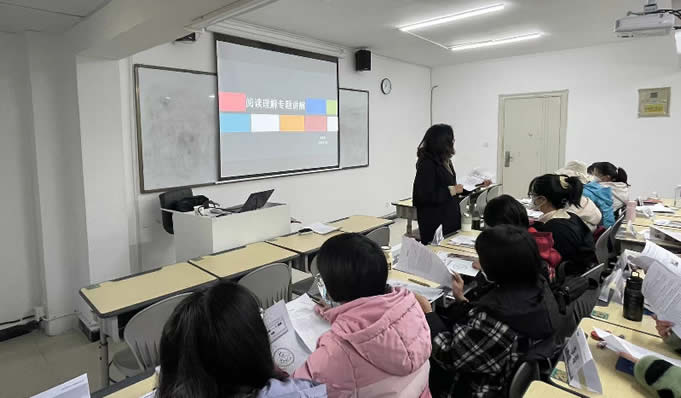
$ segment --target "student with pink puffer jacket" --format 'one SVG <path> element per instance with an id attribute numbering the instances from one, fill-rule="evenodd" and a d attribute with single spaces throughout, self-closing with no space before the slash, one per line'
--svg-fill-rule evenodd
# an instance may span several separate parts
<path id="1" fill-rule="evenodd" d="M 400 398 L 431 397 L 428 385 L 431 348 L 430 329 L 418 302 L 412 293 L 404 289 L 386 286 L 388 272 L 386 259 L 379 246 L 364 236 L 357 234 L 344 234 L 329 239 L 321 248 L 317 258 L 317 262 L 322 282 L 320 290 L 328 305 L 317 309 L 319 314 L 331 323 L 331 330 L 321 336 L 314 351 L 303 366 L 295 372 L 294 377 L 315 380 L 326 385 L 329 398 L 395 397 Z"/>

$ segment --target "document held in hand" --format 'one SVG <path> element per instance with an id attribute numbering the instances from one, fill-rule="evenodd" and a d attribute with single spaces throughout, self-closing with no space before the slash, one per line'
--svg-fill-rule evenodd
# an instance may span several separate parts
<path id="1" fill-rule="evenodd" d="M 424 278 L 431 281 L 438 283 L 442 286 L 450 286 L 452 279 L 452 272 L 456 272 L 461 274 L 474 276 L 479 272 L 472 268 L 472 261 L 450 255 L 449 253 L 443 252 L 436 254 L 432 250 L 413 239 L 405 236 L 403 238 L 400 252 L 399 261 L 395 268 L 401 271 Z"/>
<path id="2" fill-rule="evenodd" d="M 670 321 L 676 324 L 671 328 L 677 336 L 681 336 L 681 275 L 677 268 L 675 272 L 667 266 L 655 261 L 648 269 L 643 283 L 642 292 L 648 305 L 660 320 Z"/>
<path id="3" fill-rule="evenodd" d="M 594 328 L 594 330 L 600 339 L 601 339 L 606 343 L 606 347 L 611 350 L 618 353 L 623 352 L 628 354 L 637 359 L 639 359 L 650 355 L 664 360 L 676 366 L 681 366 L 681 360 L 669 357 L 636 345 L 602 330 L 598 328 Z"/>
<path id="4" fill-rule="evenodd" d="M 563 352 L 564 355 L 569 384 L 574 387 L 579 388 L 585 388 L 593 392 L 601 394 L 603 393 L 601 384 L 596 365 L 589 347 L 584 333 L 581 327 L 577 329 L 568 341 Z"/>
<path id="5" fill-rule="evenodd" d="M 39 394 L 32 396 L 32 398 L 91 398 L 87 374 L 83 374 L 60 385 L 52 388 Z"/>
<path id="6" fill-rule="evenodd" d="M 310 354 L 304 342 L 298 336 L 294 328 L 290 318 L 284 301 L 280 301 L 275 304 L 266 310 L 263 318 L 270 340 L 272 356 L 275 364 L 282 370 L 292 375 L 296 369 L 303 365 Z"/>

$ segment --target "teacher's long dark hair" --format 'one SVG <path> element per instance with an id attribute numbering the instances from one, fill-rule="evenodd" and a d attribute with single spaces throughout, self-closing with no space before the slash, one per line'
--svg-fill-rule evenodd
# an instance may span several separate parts
<path id="1" fill-rule="evenodd" d="M 161 369 L 158 398 L 254 397 L 273 378 L 286 381 L 286 377 L 273 363 L 267 331 L 260 315 L 259 306 L 255 298 L 245 287 L 224 281 L 205 292 L 196 292 L 181 302 L 176 308 L 164 327 L 160 344 L 160 355 Z"/>
<path id="2" fill-rule="evenodd" d="M 417 152 L 418 162 L 420 162 L 424 157 L 429 156 L 443 164 L 448 164 L 451 158 L 455 154 L 454 143 L 454 135 L 452 127 L 446 124 L 437 124 L 430 127 L 426 132 L 421 142 L 418 147 Z"/>

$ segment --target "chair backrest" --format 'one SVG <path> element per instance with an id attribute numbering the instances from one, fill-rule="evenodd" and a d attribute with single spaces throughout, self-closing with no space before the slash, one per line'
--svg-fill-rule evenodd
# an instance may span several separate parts
<path id="1" fill-rule="evenodd" d="M 385 226 L 372 231 L 365 236 L 376 243 L 380 246 L 389 246 L 390 242 L 390 231 L 389 227 Z"/>
<path id="2" fill-rule="evenodd" d="M 501 195 L 503 186 L 502 184 L 496 184 L 489 187 L 488 186 L 487 192 L 487 196 L 486 198 L 487 202 Z"/>
<path id="3" fill-rule="evenodd" d="M 605 263 L 600 263 L 600 264 L 588 270 L 581 275 L 581 277 L 592 279 L 600 283 L 600 276 L 603 271 L 605 267 Z"/>
<path id="4" fill-rule="evenodd" d="M 462 217 L 466 214 L 467 214 L 472 217 L 472 216 L 469 206 L 470 208 L 470 196 L 466 197 L 460 201 L 460 210 Z"/>
<path id="5" fill-rule="evenodd" d="M 510 385 L 508 397 L 511 398 L 522 398 L 531 382 L 540 378 L 539 371 L 539 367 L 537 363 L 533 361 L 525 361 L 519 366 L 512 379 Z"/>
<path id="6" fill-rule="evenodd" d="M 317 256 L 315 256 L 312 260 L 310 264 L 310 273 L 314 276 L 315 276 L 320 273 L 319 272 L 319 271 L 317 263 Z"/>
<path id="7" fill-rule="evenodd" d="M 599 263 L 607 263 L 609 258 L 609 251 L 608 246 L 613 229 L 613 227 L 609 227 L 605 232 L 603 232 L 600 236 L 596 242 L 595 247 L 595 251 L 597 259 Z"/>
<path id="8" fill-rule="evenodd" d="M 291 288 L 291 273 L 288 265 L 281 263 L 276 263 L 258 269 L 241 278 L 239 284 L 249 289 L 259 300 L 262 308 L 266 309 L 281 300 L 289 301 Z"/>
<path id="9" fill-rule="evenodd" d="M 483 190 L 477 197 L 475 205 L 475 210 L 481 217 L 484 213 L 484 210 L 486 206 L 488 200 L 488 196 L 489 190 Z"/>
<path id="10" fill-rule="evenodd" d="M 193 196 L 193 192 L 191 188 L 182 188 L 165 192 L 159 195 L 160 207 L 163 209 L 174 209 L 174 204 L 179 200 Z M 169 233 L 174 234 L 173 222 L 172 217 L 172 213 L 162 211 L 162 220 L 164 229 Z"/>
<path id="11" fill-rule="evenodd" d="M 180 302 L 193 293 L 185 293 L 165 299 L 146 308 L 138 313 L 130 319 L 124 330 L 124 339 L 131 350 L 140 368 L 145 370 L 154 368 L 160 364 L 160 341 L 163 328 L 172 313 Z"/>
<path id="12" fill-rule="evenodd" d="M 622 215 L 616 220 L 615 224 L 611 227 L 612 231 L 609 238 L 608 243 L 608 252 L 609 258 L 613 258 L 617 256 L 616 246 L 616 237 L 622 225 L 626 215 Z"/>

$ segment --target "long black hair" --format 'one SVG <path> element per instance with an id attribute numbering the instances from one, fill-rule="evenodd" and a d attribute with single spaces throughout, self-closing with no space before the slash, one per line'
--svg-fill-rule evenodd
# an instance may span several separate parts
<path id="1" fill-rule="evenodd" d="M 609 162 L 597 162 L 590 165 L 591 174 L 598 173 L 599 175 L 611 177 L 610 178 L 612 182 L 619 182 L 624 183 L 628 185 L 628 176 L 625 170 L 616 166 Z"/>
<path id="2" fill-rule="evenodd" d="M 447 164 L 455 153 L 454 146 L 454 135 L 452 127 L 446 124 L 435 124 L 428 129 L 418 147 L 417 152 L 418 161 L 420 162 L 424 157 L 428 156 L 444 164 Z"/>
<path id="3" fill-rule="evenodd" d="M 349 233 L 332 237 L 322 245 L 317 256 L 318 269 L 330 296 L 336 302 L 348 302 L 360 298 L 381 295 L 386 293 L 386 285 L 388 274 L 388 269 L 386 257 L 379 246 L 364 235 L 353 233 Z"/>
<path id="4" fill-rule="evenodd" d="M 484 210 L 484 221 L 486 226 L 491 227 L 499 225 L 514 225 L 526 228 L 529 228 L 529 221 L 527 211 L 523 205 L 510 195 L 502 195 L 489 201 Z"/>
<path id="5" fill-rule="evenodd" d="M 483 230 L 476 240 L 475 247 L 478 254 L 481 267 L 489 279 L 501 285 L 507 285 L 512 284 L 529 285 L 536 283 L 542 271 L 543 266 L 536 241 L 526 228 L 512 225 L 500 225 Z"/>
<path id="6" fill-rule="evenodd" d="M 543 196 L 557 209 L 561 209 L 573 205 L 579 208 L 583 191 L 583 185 L 578 177 L 569 177 L 565 175 L 545 174 L 532 180 L 529 187 L 528 194 L 531 196 Z"/>
<path id="7" fill-rule="evenodd" d="M 197 292 L 188 297 L 178 305 L 165 325 L 160 342 L 160 355 L 161 369 L 158 398 L 199 398 L 230 397 L 236 395 L 255 396 L 273 378 L 285 380 L 286 376 L 275 367 L 270 350 L 270 344 L 267 331 L 260 314 L 258 302 L 251 292 L 244 287 L 230 282 L 225 282 L 214 286 L 205 292 Z"/>

